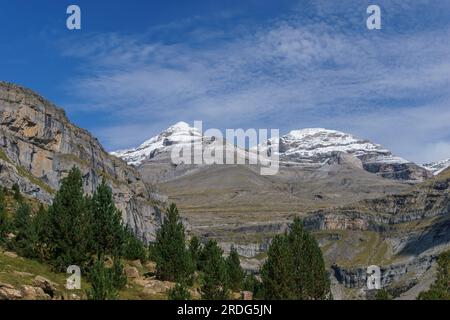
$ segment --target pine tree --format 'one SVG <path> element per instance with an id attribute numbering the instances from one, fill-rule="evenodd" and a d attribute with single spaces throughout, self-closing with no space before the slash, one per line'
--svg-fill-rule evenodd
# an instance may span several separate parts
<path id="1" fill-rule="evenodd" d="M 176 283 L 175 287 L 169 290 L 168 293 L 168 299 L 171 300 L 191 300 L 192 298 L 190 293 L 186 286 L 187 285 L 185 285 L 181 283 Z"/>
<path id="2" fill-rule="evenodd" d="M 4 187 L 0 188 L 0 245 L 5 245 L 7 241 L 7 235 L 9 231 L 10 225 L 10 223 L 6 210 L 5 198 Z"/>
<path id="3" fill-rule="evenodd" d="M 166 215 L 161 227 L 157 232 L 156 239 L 153 250 L 156 260 L 156 272 L 158 279 L 170 281 L 177 281 L 179 282 L 186 281 L 190 282 L 194 271 L 194 267 L 189 252 L 186 247 L 184 228 L 175 204 L 171 204 L 166 213 Z"/>
<path id="4" fill-rule="evenodd" d="M 50 240 L 52 263 L 57 270 L 61 271 L 65 271 L 68 265 L 77 265 L 83 268 L 86 266 L 90 258 L 89 245 L 93 240 L 90 231 L 89 207 L 88 202 L 83 193 L 83 182 L 81 172 L 75 166 L 64 179 L 62 179 L 60 190 L 56 194 L 54 200 L 48 211 L 49 217 L 49 224 L 51 232 L 49 236 Z"/>
<path id="5" fill-rule="evenodd" d="M 303 228 L 303 224 L 299 218 L 296 218 L 290 228 L 290 232 L 288 235 L 289 244 L 295 268 L 294 281 L 296 283 L 295 292 L 296 299 L 312 299 L 317 300 L 324 299 L 328 299 L 330 295 L 330 285 L 321 251 L 315 239 Z"/>
<path id="6" fill-rule="evenodd" d="M 89 279 L 92 285 L 91 289 L 87 290 L 87 296 L 89 300 L 113 300 L 117 299 L 118 294 L 117 290 L 114 285 L 113 272 L 109 269 L 105 267 L 103 261 L 102 256 L 100 260 L 99 258 L 94 264 L 89 273 Z"/>
<path id="7" fill-rule="evenodd" d="M 126 226 L 123 231 L 123 237 L 124 241 L 122 253 L 123 257 L 129 260 L 136 260 L 138 259 L 142 261 L 147 261 L 147 253 L 144 245 L 142 241 L 137 238 L 131 230 Z"/>
<path id="8" fill-rule="evenodd" d="M 36 246 L 38 239 L 34 223 L 32 223 L 31 211 L 31 207 L 25 202 L 20 202 L 17 208 L 14 218 L 13 223 L 15 235 L 12 245 L 13 249 L 21 255 L 25 257 L 32 258 L 36 256 Z"/>
<path id="9" fill-rule="evenodd" d="M 127 282 L 127 278 L 125 274 L 124 273 L 123 265 L 122 265 L 119 257 L 115 256 L 113 259 L 112 273 L 112 277 L 113 285 L 115 289 L 120 290 L 124 288 L 126 286 Z"/>
<path id="10" fill-rule="evenodd" d="M 232 290 L 236 291 L 241 289 L 243 284 L 244 277 L 244 273 L 240 265 L 240 261 L 239 256 L 236 249 L 232 246 L 231 249 L 230 253 L 226 261 L 227 263 L 227 269 L 229 281 L 229 286 Z"/>
<path id="11" fill-rule="evenodd" d="M 288 233 L 276 236 L 273 240 L 268 252 L 268 258 L 261 271 L 263 283 L 264 295 L 266 299 L 280 299 L 284 300 L 293 299 L 299 300 L 312 299 L 328 299 L 331 297 L 329 280 L 327 275 L 323 258 L 321 251 L 316 241 L 308 232 L 304 230 L 300 219 L 295 219 Z"/>
<path id="12" fill-rule="evenodd" d="M 228 282 L 229 283 L 227 268 L 227 264 L 223 256 L 223 251 L 217 244 L 216 240 L 210 240 L 205 246 L 204 251 L 204 257 L 203 276 L 201 288 L 202 295 L 202 299 L 207 300 L 225 300 L 229 298 Z"/>
<path id="13" fill-rule="evenodd" d="M 48 211 L 44 207 L 41 203 L 39 208 L 35 216 L 34 215 L 33 223 L 35 230 L 37 238 L 36 251 L 36 257 L 41 261 L 46 261 L 50 260 L 51 256 L 50 246 L 51 228 Z"/>
<path id="14" fill-rule="evenodd" d="M 261 275 L 263 282 L 264 297 L 269 300 L 284 300 L 295 299 L 295 285 L 293 277 L 295 268 L 286 235 L 277 235 L 272 241 L 268 251 L 268 258 L 261 271 Z"/>
<path id="15" fill-rule="evenodd" d="M 193 236 L 190 241 L 189 244 L 189 250 L 192 262 L 196 269 L 199 270 L 199 267 L 200 257 L 202 249 L 201 244 L 198 238 L 199 237 Z"/>
<path id="16" fill-rule="evenodd" d="M 104 179 L 101 184 L 97 188 L 92 197 L 90 207 L 93 245 L 93 249 L 99 258 L 102 254 L 109 254 L 111 255 L 122 250 L 124 242 L 124 234 L 119 211 L 116 209 L 112 194 L 111 188 L 106 183 Z"/>

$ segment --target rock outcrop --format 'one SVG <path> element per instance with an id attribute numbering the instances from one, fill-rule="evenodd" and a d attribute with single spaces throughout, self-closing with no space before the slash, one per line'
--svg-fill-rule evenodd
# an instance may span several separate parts
<path id="1" fill-rule="evenodd" d="M 59 188 L 60 181 L 74 165 L 82 171 L 85 192 L 92 193 L 104 177 L 112 189 L 117 207 L 121 210 L 123 219 L 137 235 L 147 242 L 153 240 L 156 228 L 160 221 L 158 204 L 150 186 L 142 181 L 138 172 L 123 161 L 107 153 L 96 138 L 86 131 L 72 124 L 66 116 L 64 111 L 30 90 L 8 83 L 0 82 L 0 180 L 3 185 L 10 186 L 15 183 L 19 184 L 21 191 L 42 201 L 47 203 L 51 202 L 53 193 Z"/>

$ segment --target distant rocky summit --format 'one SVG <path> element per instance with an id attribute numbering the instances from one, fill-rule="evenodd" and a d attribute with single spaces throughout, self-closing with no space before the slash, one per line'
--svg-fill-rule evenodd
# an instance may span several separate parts
<path id="1" fill-rule="evenodd" d="M 318 165 L 327 163 L 339 152 L 348 154 L 360 160 L 363 168 L 367 171 L 378 175 L 382 177 L 391 179 L 415 182 L 419 182 L 432 176 L 426 169 L 419 166 L 412 162 L 392 154 L 392 152 L 368 140 L 361 139 L 349 134 L 334 130 L 330 130 L 321 128 L 308 128 L 300 130 L 294 130 L 280 138 L 279 143 L 280 161 L 290 164 L 301 164 L 305 165 L 312 164 Z M 273 139 L 263 143 L 269 146 L 273 141 Z"/>
<path id="2" fill-rule="evenodd" d="M 83 174 L 85 192 L 90 193 L 94 191 L 101 180 L 105 179 L 112 188 L 116 205 L 122 212 L 122 218 L 139 237 L 146 241 L 154 239 L 156 229 L 160 220 L 158 205 L 150 185 L 143 182 L 138 171 L 122 160 L 108 154 L 97 140 L 89 132 L 74 125 L 67 118 L 64 111 L 30 90 L 13 84 L 0 82 L 0 180 L 3 186 L 11 187 L 15 182 L 19 185 L 22 192 L 47 203 L 51 202 L 54 191 L 58 189 L 60 180 L 64 177 L 73 166 L 77 166 Z"/>
<path id="3" fill-rule="evenodd" d="M 442 160 L 437 162 L 427 163 L 429 164 L 424 164 L 423 167 L 431 172 L 435 175 L 438 175 L 447 169 L 450 168 L 450 158 L 448 159 Z"/>

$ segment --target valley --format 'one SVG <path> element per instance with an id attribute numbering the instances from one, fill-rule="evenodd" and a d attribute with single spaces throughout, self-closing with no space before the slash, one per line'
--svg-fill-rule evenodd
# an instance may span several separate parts
<path id="1" fill-rule="evenodd" d="M 300 217 L 308 230 L 314 235 L 320 246 L 332 281 L 334 299 L 364 299 L 369 297 L 365 286 L 367 265 L 379 265 L 382 271 L 382 285 L 399 298 L 413 299 L 430 284 L 435 272 L 436 257 L 450 247 L 450 163 L 446 160 L 433 164 L 421 166 L 397 156 L 378 144 L 337 131 L 318 128 L 295 130 L 280 138 L 279 160 L 280 166 L 278 174 L 271 176 L 260 175 L 260 165 L 174 164 L 170 160 L 171 149 L 196 139 L 206 146 L 229 142 L 207 137 L 186 123 L 179 122 L 136 148 L 108 153 L 90 133 L 70 123 L 64 111 L 30 90 L 3 81 L 0 85 L 0 183 L 8 189 L 17 184 L 24 196 L 49 206 L 61 180 L 74 165 L 82 171 L 84 193 L 91 194 L 104 178 L 111 188 L 116 206 L 122 212 L 122 221 L 129 226 L 136 236 L 147 243 L 152 243 L 162 220 L 161 213 L 169 203 L 176 203 L 189 236 L 198 236 L 203 243 L 214 238 L 227 254 L 235 247 L 241 258 L 241 266 L 249 272 L 257 272 L 267 256 L 267 251 L 273 236 L 284 232 L 295 217 Z M 230 150 L 247 160 L 253 153 L 233 145 Z M 260 143 L 270 148 L 270 140 Z"/>

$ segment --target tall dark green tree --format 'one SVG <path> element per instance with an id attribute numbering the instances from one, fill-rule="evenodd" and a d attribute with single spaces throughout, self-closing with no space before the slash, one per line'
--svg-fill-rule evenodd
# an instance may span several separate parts
<path id="1" fill-rule="evenodd" d="M 199 270 L 200 254 L 201 256 L 202 247 L 198 237 L 194 236 L 193 236 L 190 241 L 189 244 L 189 250 L 192 261 L 192 262 L 197 270 Z"/>
<path id="2" fill-rule="evenodd" d="M 36 247 L 38 240 L 38 235 L 36 231 L 35 225 L 31 216 L 32 211 L 28 203 L 23 201 L 19 203 L 15 214 L 13 222 L 15 236 L 13 240 L 12 245 L 13 249 L 21 255 L 26 257 L 33 258 L 37 256 Z"/>
<path id="3" fill-rule="evenodd" d="M 229 298 L 229 284 L 227 264 L 223 256 L 223 251 L 217 244 L 216 240 L 210 240 L 205 246 L 203 250 L 204 263 L 203 268 L 203 275 L 201 287 L 201 291 L 202 299 L 207 300 L 225 300 Z"/>
<path id="4" fill-rule="evenodd" d="M 284 300 L 295 299 L 295 283 L 293 283 L 294 277 L 293 277 L 295 269 L 287 237 L 286 235 L 278 235 L 273 239 L 268 252 L 268 258 L 261 270 L 261 275 L 263 283 L 264 297 L 269 300 Z"/>
<path id="5" fill-rule="evenodd" d="M 243 284 L 244 277 L 244 273 L 240 265 L 240 259 L 237 250 L 232 245 L 230 253 L 226 261 L 227 263 L 227 269 L 229 281 L 229 285 L 231 289 L 236 291 L 241 289 Z"/>
<path id="6" fill-rule="evenodd" d="M 322 299 L 328 299 L 331 297 L 329 281 L 321 251 L 316 241 L 303 227 L 301 220 L 297 218 L 290 227 L 289 232 L 274 238 L 268 252 L 268 259 L 262 268 L 261 273 L 263 284 L 264 295 L 266 299 L 279 299 L 284 300 L 293 299 L 300 300 L 313 299 L 317 300 Z"/>
<path id="7" fill-rule="evenodd" d="M 316 241 L 312 235 L 304 229 L 302 221 L 297 217 L 291 226 L 288 236 L 289 246 L 291 251 L 295 269 L 294 275 L 295 289 L 295 295 L 297 299 L 311 299 L 315 300 L 326 299 L 330 297 L 330 284 L 328 275 L 326 271 L 322 253 Z"/>
<path id="8" fill-rule="evenodd" d="M 35 250 L 36 250 L 36 257 L 41 261 L 47 261 L 51 259 L 51 226 L 48 212 L 41 203 L 33 220 L 36 236 L 37 234 L 37 242 Z"/>
<path id="9" fill-rule="evenodd" d="M 106 268 L 103 262 L 103 258 L 98 259 L 91 268 L 89 274 L 89 279 L 91 283 L 91 288 L 87 290 L 87 296 L 89 300 L 115 300 L 118 296 L 118 292 L 114 284 L 114 274 L 112 270 L 108 268 Z"/>
<path id="10" fill-rule="evenodd" d="M 83 181 L 81 173 L 78 168 L 73 167 L 66 178 L 62 179 L 60 190 L 56 194 L 53 202 L 48 211 L 49 216 L 51 255 L 52 263 L 57 270 L 64 272 L 69 265 L 77 265 L 81 267 L 86 267 L 90 257 L 89 246 L 93 240 L 90 230 L 90 216 L 88 203 L 83 193 Z"/>
<path id="11" fill-rule="evenodd" d="M 141 240 L 139 240 L 129 227 L 125 227 L 123 231 L 123 239 L 124 239 L 122 256 L 127 259 L 134 260 L 138 259 L 142 261 L 147 261 L 147 252 L 143 243 Z"/>
<path id="12" fill-rule="evenodd" d="M 178 210 L 175 204 L 171 204 L 166 213 L 165 218 L 160 229 L 158 230 L 155 243 L 153 249 L 157 265 L 156 270 L 157 277 L 162 280 L 182 282 L 185 282 L 193 276 L 194 268 L 189 252 L 186 247 L 186 242 L 183 224 L 179 215 Z"/>
<path id="13" fill-rule="evenodd" d="M 97 188 L 92 197 L 90 205 L 92 236 L 93 241 L 92 244 L 94 252 L 96 253 L 98 257 L 103 254 L 120 254 L 123 248 L 124 238 L 124 234 L 120 216 L 120 212 L 116 209 L 111 189 L 106 183 L 104 179 L 101 184 Z"/>
<path id="14" fill-rule="evenodd" d="M 119 257 L 116 255 L 113 259 L 113 265 L 111 269 L 112 275 L 113 286 L 118 290 L 120 290 L 124 288 L 127 283 L 127 278 L 125 274 L 124 273 L 124 269 Z"/>

